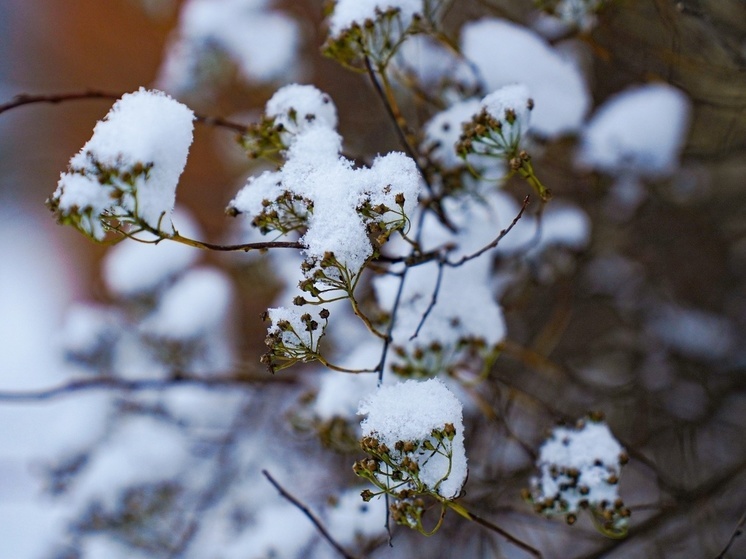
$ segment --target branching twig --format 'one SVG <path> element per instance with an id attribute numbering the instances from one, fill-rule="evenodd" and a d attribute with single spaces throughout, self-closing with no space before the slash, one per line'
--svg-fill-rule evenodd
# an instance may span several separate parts
<path id="1" fill-rule="evenodd" d="M 451 501 L 447 503 L 447 506 L 468 520 L 472 521 L 502 536 L 516 546 L 532 555 L 534 557 L 541 559 L 542 555 L 538 550 L 491 522 L 469 511 L 460 504 Z"/>
<path id="2" fill-rule="evenodd" d="M 445 261 L 444 264 L 453 267 L 457 267 L 462 265 L 467 262 L 480 256 L 486 252 L 496 247 L 499 243 L 514 227 L 522 217 L 529 204 L 530 196 L 526 196 L 519 212 L 508 227 L 502 230 L 496 238 L 490 243 L 472 254 L 464 256 L 460 259 L 454 262 L 449 261 Z"/>
<path id="3" fill-rule="evenodd" d="M 45 94 L 36 95 L 28 94 L 19 94 L 11 101 L 0 105 L 0 114 L 19 107 L 32 104 L 57 104 L 68 101 L 98 99 L 113 100 L 119 100 L 124 94 L 97 90 L 85 90 L 87 91 L 58 94 Z M 223 118 L 196 114 L 195 115 L 197 122 L 209 126 L 228 129 L 241 134 L 246 132 L 247 126 L 242 124 L 233 122 Z"/>
<path id="4" fill-rule="evenodd" d="M 372 84 L 377 94 L 381 100 L 387 113 L 393 122 L 395 130 L 403 148 L 414 161 L 423 178 L 426 182 L 428 189 L 432 192 L 432 186 L 428 181 L 427 177 L 422 168 L 417 155 L 414 149 L 409 141 L 403 128 L 403 117 L 399 113 L 398 108 L 392 105 L 391 97 L 386 93 L 377 76 L 368 56 L 364 56 L 364 61 L 367 73 Z"/>
<path id="5" fill-rule="evenodd" d="M 209 250 L 227 252 L 238 251 L 263 250 L 281 248 L 301 249 L 305 248 L 302 243 L 295 241 L 270 241 L 228 245 L 223 245 L 200 241 L 184 237 L 177 233 L 173 235 L 169 235 L 164 238 L 190 246 Z"/>
<path id="6" fill-rule="evenodd" d="M 78 379 L 50 388 L 35 390 L 0 391 L 0 403 L 19 403 L 44 401 L 84 391 L 97 390 L 107 390 L 128 392 L 137 391 L 159 391 L 179 386 L 192 385 L 207 388 L 230 388 L 261 383 L 294 383 L 295 379 L 291 377 L 263 377 L 177 377 L 169 379 L 154 379 L 128 380 L 111 377 Z"/>
<path id="7" fill-rule="evenodd" d="M 432 311 L 436 304 L 441 284 L 444 266 L 444 262 L 442 259 L 438 261 L 438 272 L 435 287 L 434 287 L 431 300 L 426 310 L 423 314 L 419 323 L 415 331 L 409 339 L 411 341 L 415 339 L 418 335 L 427 318 Z"/>
<path id="8" fill-rule="evenodd" d="M 320 533 L 327 541 L 331 545 L 346 559 L 358 559 L 349 553 L 332 537 L 318 518 L 308 507 L 287 491 L 275 480 L 267 470 L 262 470 L 263 474 L 268 480 L 278 491 L 282 497 L 286 499 L 300 510 L 314 525 Z"/>

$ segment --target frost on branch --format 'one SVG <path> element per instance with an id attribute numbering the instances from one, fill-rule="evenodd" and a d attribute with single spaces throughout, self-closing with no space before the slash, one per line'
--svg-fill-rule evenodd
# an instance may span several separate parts
<path id="1" fill-rule="evenodd" d="M 353 468 L 356 474 L 368 480 L 378 488 L 376 494 L 367 489 L 361 494 L 366 502 L 378 495 L 388 494 L 396 500 L 391 506 L 394 521 L 424 532 L 421 519 L 425 509 L 423 498 L 428 496 L 442 502 L 454 500 L 459 496 L 467 476 L 467 460 L 465 455 L 461 404 L 439 379 L 432 379 L 422 382 L 412 380 L 394 385 L 381 387 L 376 393 L 360 404 L 359 413 L 368 415 L 361 423 L 363 431 L 361 447 L 370 457 L 356 462 Z"/>
<path id="2" fill-rule="evenodd" d="M 126 223 L 148 227 L 168 234 L 172 233 L 171 214 L 174 206 L 177 183 L 186 163 L 188 151 L 192 142 L 194 115 L 190 109 L 160 92 L 141 89 L 136 92 L 124 95 L 95 127 L 93 136 L 71 160 L 68 171 L 62 174 L 57 188 L 48 203 L 61 222 L 71 224 L 96 240 L 103 240 L 107 231 Z"/>
<path id="3" fill-rule="evenodd" d="M 549 438 L 541 447 L 537 465 L 540 470 L 540 476 L 532 480 L 532 487 L 529 496 L 537 512 L 546 515 L 565 515 L 568 523 L 572 524 L 576 521 L 578 512 L 583 508 L 590 511 L 597 526 L 604 533 L 611 536 L 624 536 L 627 530 L 629 511 L 617 493 L 621 468 L 628 460 L 627 454 L 614 437 L 606 424 L 597 417 L 591 416 L 578 422 L 576 427 L 556 427 Z"/>

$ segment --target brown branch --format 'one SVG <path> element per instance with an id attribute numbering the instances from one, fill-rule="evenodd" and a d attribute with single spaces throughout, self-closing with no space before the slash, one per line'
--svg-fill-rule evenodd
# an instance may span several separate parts
<path id="1" fill-rule="evenodd" d="M 367 54 L 364 58 L 365 67 L 369 78 L 378 96 L 381 100 L 388 115 L 394 124 L 394 128 L 402 146 L 409 156 L 413 159 L 429 190 L 432 192 L 432 186 L 428 181 L 425 173 L 420 164 L 419 159 L 404 130 L 403 125 L 403 118 L 396 107 L 392 103 L 391 99 L 384 90 L 368 57 Z"/>
<path id="2" fill-rule="evenodd" d="M 209 389 L 231 388 L 239 386 L 248 386 L 261 383 L 286 383 L 293 384 L 296 380 L 289 376 L 279 377 L 260 377 L 177 377 L 169 379 L 154 379 L 126 380 L 113 377 L 77 379 L 54 387 L 36 390 L 0 391 L 0 403 L 20 403 L 46 401 L 59 397 L 90 390 L 107 390 L 127 392 L 154 391 L 162 391 L 173 387 L 189 385 L 203 387 Z"/>
<path id="3" fill-rule="evenodd" d="M 346 559 L 358 559 L 349 553 L 332 537 L 318 518 L 308 507 L 282 487 L 271 475 L 267 470 L 262 470 L 263 474 L 268 480 L 278 491 L 282 497 L 286 499 L 303 513 L 314 525 L 320 533 L 335 550 Z"/>
<path id="4" fill-rule="evenodd" d="M 467 262 L 480 256 L 486 252 L 498 246 L 499 242 L 511 231 L 522 217 L 529 204 L 530 196 L 526 196 L 519 212 L 508 227 L 502 230 L 494 240 L 474 253 L 465 256 L 454 262 L 445 260 L 444 264 L 453 267 L 457 267 L 462 265 Z"/>
<path id="5" fill-rule="evenodd" d="M 205 249 L 215 251 L 229 252 L 234 251 L 242 251 L 247 252 L 251 250 L 264 250 L 278 248 L 304 249 L 305 247 L 302 243 L 295 241 L 269 241 L 240 244 L 224 245 L 195 240 L 180 235 L 177 233 L 163 238 L 197 248 Z M 153 234 L 163 234 L 154 229 L 152 229 Z"/>
<path id="6" fill-rule="evenodd" d="M 428 316 L 429 316 L 436 304 L 442 280 L 444 262 L 442 259 L 438 261 L 438 272 L 436 280 L 436 284 L 433 290 L 431 300 L 426 310 L 423 314 L 419 323 L 415 331 L 409 339 L 410 342 L 417 337 Z"/>
<path id="7" fill-rule="evenodd" d="M 472 520 L 476 523 L 500 535 L 517 547 L 525 551 L 534 557 L 541 559 L 543 555 L 538 550 L 514 536 L 505 530 L 494 524 L 470 512 L 469 514 Z"/>
<path id="8" fill-rule="evenodd" d="M 124 94 L 90 89 L 85 91 L 59 94 L 42 94 L 38 95 L 26 94 L 19 94 L 11 101 L 0 105 L 0 114 L 19 107 L 32 104 L 58 104 L 69 101 L 99 99 L 111 100 L 115 101 L 120 99 Z M 247 126 L 219 117 L 214 117 L 205 115 L 195 114 L 197 122 L 209 126 L 231 130 L 240 134 L 244 134 L 247 130 Z"/>
<path id="9" fill-rule="evenodd" d="M 397 135 L 406 153 L 414 162 L 426 186 L 432 197 L 430 203 L 433 210 L 443 225 L 452 231 L 456 230 L 452 223 L 448 220 L 439 198 L 435 193 L 433 186 L 421 164 L 419 156 L 409 140 L 405 130 L 406 122 L 399 109 L 392 94 L 384 73 L 381 70 L 381 75 L 384 80 L 383 87 L 379 80 L 367 54 L 364 61 L 367 74 L 388 115 L 392 121 Z"/>

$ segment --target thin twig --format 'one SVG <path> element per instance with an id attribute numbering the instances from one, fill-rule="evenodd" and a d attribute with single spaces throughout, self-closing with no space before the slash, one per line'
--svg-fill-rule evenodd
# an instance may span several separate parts
<path id="1" fill-rule="evenodd" d="M 320 533 L 327 541 L 333 547 L 346 559 L 358 559 L 348 552 L 332 537 L 318 518 L 308 507 L 282 487 L 271 475 L 267 470 L 262 470 L 263 474 L 273 486 L 277 489 L 281 496 L 286 499 L 300 510 L 315 526 Z"/>
<path id="2" fill-rule="evenodd" d="M 26 94 L 20 94 L 14 97 L 12 101 L 0 105 L 0 114 L 19 107 L 32 104 L 57 104 L 68 101 L 97 99 L 114 100 L 119 100 L 124 94 L 91 89 L 87 91 L 57 94 L 42 94 L 38 95 Z M 247 126 L 239 123 L 233 122 L 223 118 L 197 114 L 195 114 L 197 122 L 209 126 L 228 129 L 243 134 L 247 132 Z"/>
<path id="3" fill-rule="evenodd" d="M 405 268 L 401 274 L 399 280 L 399 284 L 394 302 L 390 315 L 391 316 L 384 341 L 381 358 L 378 367 L 378 386 L 382 384 L 386 360 L 389 347 L 392 341 L 392 336 L 396 320 L 395 321 L 403 290 L 404 285 L 406 278 L 407 272 L 409 268 Z"/>
<path id="4" fill-rule="evenodd" d="M 306 247 L 302 243 L 295 241 L 270 241 L 228 245 L 224 245 L 200 241 L 184 237 L 177 233 L 173 235 L 167 235 L 163 238 L 190 246 L 203 249 L 226 252 L 241 251 L 247 252 L 251 250 L 265 250 L 279 248 L 287 248 L 300 250 Z M 155 234 L 159 234 L 156 229 Z"/>
<path id="5" fill-rule="evenodd" d="M 211 457 L 214 464 L 214 471 L 211 481 L 206 485 L 204 490 L 197 498 L 184 528 L 178 538 L 171 547 L 168 559 L 177 559 L 185 555 L 189 546 L 199 531 L 205 511 L 227 490 L 226 479 L 232 469 L 229 459 L 232 451 L 235 447 L 238 436 L 245 432 L 249 419 L 249 411 L 257 404 L 249 397 L 245 397 L 245 402 L 235 414 L 228 431 L 225 436 L 220 439 L 217 449 Z"/>
<path id="6" fill-rule="evenodd" d="M 291 377 L 233 377 L 204 377 L 177 377 L 169 379 L 154 379 L 126 380 L 113 377 L 77 379 L 54 387 L 36 390 L 0 391 L 0 403 L 19 403 L 45 401 L 79 392 L 97 390 L 105 390 L 129 392 L 138 391 L 160 391 L 179 386 L 198 386 L 206 388 L 231 388 L 261 383 L 294 383 L 295 379 Z"/>
<path id="7" fill-rule="evenodd" d="M 497 525 L 473 513 L 457 502 L 453 501 L 447 501 L 445 505 L 466 519 L 474 522 L 500 535 L 518 547 L 529 553 L 533 556 L 541 559 L 542 555 L 538 550 L 526 543 Z"/>
<path id="8" fill-rule="evenodd" d="M 746 523 L 746 510 L 740 518 L 740 519 L 723 550 L 714 558 L 717 559 L 725 559 L 725 555 L 733 544 L 736 539 L 743 534 L 743 530 Z"/>
<path id="9" fill-rule="evenodd" d="M 499 243 L 515 226 L 522 217 L 529 204 L 530 196 L 526 196 L 519 212 L 508 227 L 500 232 L 498 236 L 490 243 L 474 253 L 465 256 L 455 262 L 447 261 L 443 263 L 454 268 L 462 265 L 467 262 L 480 256 L 486 252 L 496 247 Z"/>
<path id="10" fill-rule="evenodd" d="M 368 56 L 364 56 L 364 61 L 367 73 L 374 88 L 378 96 L 381 100 L 387 113 L 393 122 L 396 133 L 403 147 L 407 153 L 414 161 L 420 173 L 428 186 L 428 189 L 432 191 L 432 186 L 429 182 L 421 166 L 417 155 L 407 137 L 402 125 L 403 119 L 396 109 L 392 106 L 391 99 L 384 90 L 377 76 Z"/>
<path id="11" fill-rule="evenodd" d="M 434 287 L 431 300 L 426 310 L 423 314 L 419 323 L 415 331 L 409 339 L 409 341 L 416 339 L 427 318 L 432 311 L 436 304 L 441 285 L 444 263 L 442 259 L 438 261 L 438 272 L 435 287 Z"/>

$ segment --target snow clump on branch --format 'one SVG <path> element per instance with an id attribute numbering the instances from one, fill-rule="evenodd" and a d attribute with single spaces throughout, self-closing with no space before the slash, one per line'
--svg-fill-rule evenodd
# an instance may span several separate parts
<path id="1" fill-rule="evenodd" d="M 118 227 L 125 222 L 171 234 L 173 228 L 171 220 L 178 180 L 185 166 L 189 148 L 192 142 L 194 114 L 190 109 L 161 92 L 141 89 L 136 92 L 124 95 L 95 127 L 93 136 L 71 160 L 68 172 L 62 174 L 57 188 L 48 203 L 61 222 L 72 224 L 84 233 L 98 240 L 103 240 L 108 230 Z"/>
<path id="2" fill-rule="evenodd" d="M 245 214 L 263 234 L 274 232 L 282 234 L 299 231 L 307 258 L 303 268 L 306 279 L 300 288 L 319 300 L 325 292 L 339 290 L 350 293 L 363 266 L 395 230 L 406 232 L 410 226 L 409 216 L 415 211 L 420 189 L 420 176 L 414 161 L 406 155 L 396 152 L 377 157 L 370 168 L 354 168 L 352 162 L 340 154 L 342 140 L 335 130 L 336 110 L 329 97 L 313 87 L 293 84 L 279 90 L 268 103 L 264 122 L 253 133 L 255 137 L 248 140 L 253 149 L 271 154 L 279 151 L 286 163 L 277 171 L 266 172 L 258 177 L 252 177 L 229 205 L 228 211 L 234 215 Z"/>
<path id="3" fill-rule="evenodd" d="M 412 380 L 390 386 L 381 387 L 376 393 L 360 404 L 359 413 L 368 415 L 362 422 L 364 451 L 375 439 L 378 450 L 385 448 L 384 456 L 374 476 L 378 483 L 389 489 L 392 480 L 396 486 L 396 470 L 409 479 L 410 490 L 433 492 L 448 500 L 458 498 L 467 476 L 467 461 L 464 445 L 464 430 L 462 420 L 462 405 L 440 380 L 432 379 L 422 382 Z"/>
<path id="4" fill-rule="evenodd" d="M 623 535 L 627 528 L 629 512 L 618 495 L 618 485 L 621 468 L 629 459 L 627 454 L 598 414 L 593 414 L 587 418 L 579 421 L 575 427 L 556 427 L 549 438 L 541 447 L 537 464 L 540 470 L 540 476 L 532 480 L 532 490 L 526 495 L 534 504 L 537 512 L 547 515 L 564 514 L 569 524 L 574 524 L 579 509 L 588 509 L 601 530 L 610 535 Z"/>

